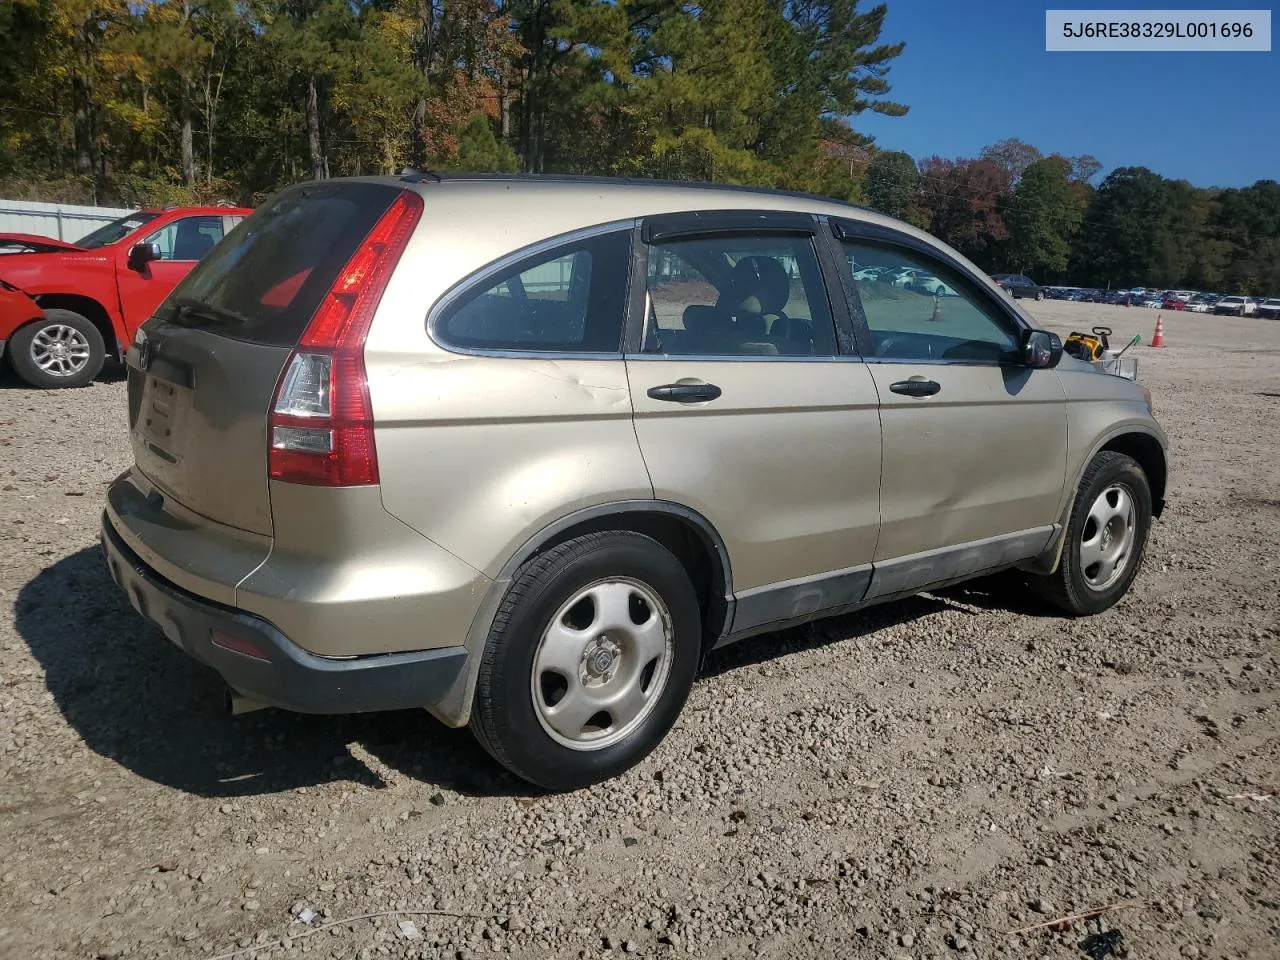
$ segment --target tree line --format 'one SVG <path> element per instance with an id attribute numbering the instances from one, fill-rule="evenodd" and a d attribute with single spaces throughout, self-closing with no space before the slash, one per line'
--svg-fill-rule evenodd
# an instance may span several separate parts
<path id="1" fill-rule="evenodd" d="M 992 271 L 1027 273 L 1040 283 L 1116 288 L 1136 285 L 1280 296 L 1280 184 L 1267 178 L 1244 188 L 1197 188 L 1185 181 L 1168 179 L 1143 167 L 1119 167 L 1094 184 L 1103 167 L 1093 156 L 1045 156 L 1033 146 L 1012 138 L 985 148 L 977 158 L 951 160 L 932 155 L 917 164 L 904 153 L 878 153 L 868 162 L 865 189 L 870 205 L 923 227 Z"/>
<path id="2" fill-rule="evenodd" d="M 1274 180 L 1239 190 L 1205 190 L 1137 168 L 1118 168 L 1095 186 L 1101 167 L 1092 157 L 1047 156 L 1017 140 L 1003 141 L 973 158 L 912 157 L 879 149 L 856 129 L 863 112 L 902 117 L 908 108 L 890 98 L 889 70 L 904 45 L 882 39 L 884 4 L 861 10 L 854 0 L 217 0 L 6 0 L 0 7 L 0 196 L 138 206 L 226 199 L 249 204 L 298 179 L 391 172 L 410 165 L 445 170 L 564 172 L 742 183 L 806 191 L 869 205 L 928 229 L 988 269 L 1026 271 L 1042 282 L 1167 285 L 1254 292 L 1280 290 L 1280 197 Z"/>
<path id="3" fill-rule="evenodd" d="M 107 198 L 173 184 L 189 194 L 227 194 L 250 200 L 296 179 L 389 172 L 405 165 L 538 172 L 564 171 L 741 182 L 848 194 L 828 151 L 867 142 L 850 127 L 850 118 L 868 110 L 895 115 L 907 108 L 888 99 L 887 70 L 903 45 L 879 43 L 885 6 L 859 11 L 853 0 L 509 0 L 8 0 L 0 8 L 0 177 L 55 180 L 78 177 Z"/>

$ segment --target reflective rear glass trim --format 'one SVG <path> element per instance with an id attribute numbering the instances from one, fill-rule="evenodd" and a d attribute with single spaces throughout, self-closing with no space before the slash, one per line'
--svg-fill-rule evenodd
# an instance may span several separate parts
<path id="1" fill-rule="evenodd" d="M 159 314 L 178 325 L 199 328 L 228 339 L 272 347 L 295 347 L 335 280 L 378 221 L 404 191 L 402 187 L 358 181 L 327 181 L 297 185 L 278 192 L 235 228 L 182 280 Z M 186 297 L 222 311 L 230 319 L 190 318 L 177 309 L 178 300 Z M 239 324 L 230 318 L 240 314 Z"/>

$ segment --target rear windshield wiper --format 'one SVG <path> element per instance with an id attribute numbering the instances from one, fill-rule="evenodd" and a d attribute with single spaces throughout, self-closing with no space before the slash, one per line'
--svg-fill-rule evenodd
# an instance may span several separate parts
<path id="1" fill-rule="evenodd" d="M 180 323 L 187 317 L 195 317 L 213 323 L 232 323 L 240 325 L 248 325 L 252 323 L 251 318 L 234 310 L 214 305 L 192 297 L 180 297 L 173 300 L 178 312 L 174 315 L 174 321 Z"/>

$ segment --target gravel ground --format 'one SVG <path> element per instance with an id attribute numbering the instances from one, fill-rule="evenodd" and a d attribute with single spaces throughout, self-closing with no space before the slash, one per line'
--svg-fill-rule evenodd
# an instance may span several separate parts
<path id="1" fill-rule="evenodd" d="M 742 643 L 711 660 L 676 730 L 646 763 L 619 780 L 568 796 L 538 796 L 497 769 L 464 732 L 445 730 L 422 712 L 315 719 L 267 711 L 236 719 L 222 715 L 220 682 L 137 619 L 109 581 L 94 544 L 103 485 L 127 465 L 124 386 L 118 379 L 73 392 L 35 393 L 5 381 L 0 397 L 0 955 L 7 957 L 475 957 L 489 953 L 529 957 L 1004 957 L 1280 957 L 1280 698 L 1277 693 L 1280 577 L 1280 324 L 1164 314 L 1169 349 L 1134 348 L 1176 449 L 1170 500 L 1132 594 L 1116 609 L 1089 621 L 1057 619 L 1006 582 L 981 583 Z M 1029 308 L 1061 333 L 1099 321 L 1149 339 L 1155 311 L 1047 302 Z M 1096 919 L 1011 935 L 1010 930 L 1098 906 L 1127 902 Z"/>

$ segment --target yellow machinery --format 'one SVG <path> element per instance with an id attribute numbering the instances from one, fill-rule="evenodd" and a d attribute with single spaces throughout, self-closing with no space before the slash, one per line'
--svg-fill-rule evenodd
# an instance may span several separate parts
<path id="1" fill-rule="evenodd" d="M 1072 332 L 1064 343 L 1063 348 L 1064 352 L 1081 360 L 1092 361 L 1100 360 L 1109 349 L 1109 338 L 1113 331 L 1109 327 L 1101 326 L 1095 326 L 1090 333 Z"/>

